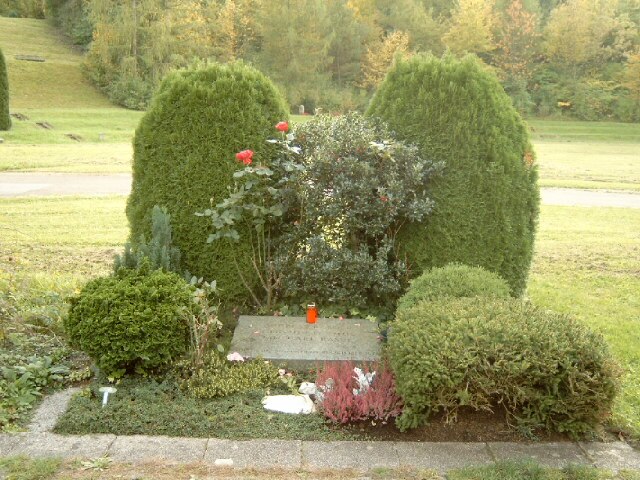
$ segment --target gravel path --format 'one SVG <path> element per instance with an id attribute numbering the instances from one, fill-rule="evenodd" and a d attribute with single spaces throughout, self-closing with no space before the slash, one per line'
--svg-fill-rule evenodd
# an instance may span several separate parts
<path id="1" fill-rule="evenodd" d="M 111 174 L 107 175 L 91 174 L 41 173 L 6 172 L 0 174 L 0 197 L 11 197 L 65 195 L 87 195 L 91 196 L 114 195 L 128 195 L 131 187 L 131 174 Z M 640 208 L 640 192 L 587 190 L 564 188 L 541 188 L 542 203 L 546 205 L 603 207 Z"/>

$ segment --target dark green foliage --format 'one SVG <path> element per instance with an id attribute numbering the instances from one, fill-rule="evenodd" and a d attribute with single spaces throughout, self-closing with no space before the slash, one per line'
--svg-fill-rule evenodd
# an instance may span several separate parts
<path id="1" fill-rule="evenodd" d="M 433 204 L 427 189 L 429 180 L 439 168 L 430 158 L 420 156 L 416 147 L 395 141 L 384 125 L 355 113 L 338 117 L 320 116 L 295 127 L 296 142 L 301 148 L 300 162 L 305 166 L 292 188 L 295 192 L 296 203 L 285 212 L 284 221 L 292 225 L 278 247 L 278 265 L 281 272 L 284 295 L 295 303 L 313 300 L 323 306 L 334 305 L 362 308 L 393 305 L 406 286 L 407 274 L 405 262 L 396 255 L 394 239 L 401 225 L 410 220 L 422 221 L 432 210 Z"/>
<path id="2" fill-rule="evenodd" d="M 148 244 L 144 235 L 142 235 L 138 242 L 133 247 L 130 242 L 125 245 L 125 252 L 121 255 L 116 255 L 114 262 L 114 274 L 119 268 L 138 269 L 146 258 L 152 269 L 161 269 L 166 272 L 180 272 L 180 252 L 178 248 L 173 245 L 170 217 L 165 208 L 161 208 L 157 205 L 152 208 L 152 229 L 151 240 Z"/>
<path id="3" fill-rule="evenodd" d="M 619 371 L 602 336 L 594 333 L 577 321 L 566 316 L 542 310 L 516 299 L 458 298 L 443 298 L 400 310 L 389 339 L 388 350 L 391 366 L 396 376 L 397 391 L 404 400 L 405 409 L 397 424 L 401 429 L 414 428 L 426 422 L 431 414 L 441 410 L 452 416 L 461 405 L 477 409 L 504 408 L 523 432 L 531 432 L 537 428 L 545 428 L 574 435 L 588 431 L 608 416 L 617 390 Z"/>
<path id="4" fill-rule="evenodd" d="M 186 352 L 189 342 L 189 328 L 183 316 L 182 310 L 191 306 L 191 287 L 176 273 L 166 273 L 159 270 L 150 271 L 147 265 L 139 270 L 120 269 L 115 276 L 99 278 L 91 281 L 85 286 L 79 296 L 72 298 L 69 316 L 64 322 L 65 329 L 73 345 L 87 353 L 108 376 L 120 376 L 126 372 L 147 373 L 166 366 Z"/>
<path id="5" fill-rule="evenodd" d="M 537 178 L 526 127 L 496 78 L 471 56 L 459 61 L 449 55 L 441 59 L 430 56 L 416 56 L 410 60 L 397 62 L 372 100 L 367 114 L 379 117 L 386 121 L 399 139 L 418 144 L 424 157 L 445 160 L 444 174 L 433 180 L 431 191 L 436 205 L 432 214 L 425 221 L 408 225 L 399 235 L 398 241 L 416 275 L 426 269 L 454 262 L 480 266 L 497 273 L 509 283 L 513 295 L 520 295 L 525 288 L 532 256 L 539 201 Z"/>
<path id="6" fill-rule="evenodd" d="M 9 86 L 5 58 L 1 49 L 0 50 L 0 130 L 9 130 L 11 127 L 11 120 L 9 108 Z"/>
<path id="7" fill-rule="evenodd" d="M 460 264 L 449 264 L 443 267 L 431 269 L 412 281 L 405 295 L 399 299 L 397 309 L 409 308 L 423 301 L 435 300 L 444 297 L 486 297 L 509 298 L 509 285 L 496 274 L 479 267 L 471 267 Z"/>
<path id="8" fill-rule="evenodd" d="M 231 244 L 227 242 L 207 243 L 209 224 L 194 214 L 219 202 L 229 194 L 228 188 L 233 182 L 232 174 L 240 167 L 234 156 L 236 152 L 246 149 L 255 150 L 255 158 L 266 163 L 271 147 L 264 141 L 275 134 L 274 125 L 287 117 L 283 100 L 270 81 L 255 69 L 236 62 L 228 66 L 216 65 L 198 66 L 171 74 L 163 81 L 155 98 L 136 131 L 134 143 L 133 178 L 132 192 L 127 203 L 127 214 L 131 229 L 130 239 L 135 243 L 142 235 L 149 237 L 151 229 L 151 213 L 154 205 L 165 207 L 171 216 L 175 244 L 182 254 L 182 266 L 194 275 L 210 280 L 216 280 L 222 300 L 239 300 L 247 295 L 237 272 L 237 268 L 246 273 L 245 277 L 251 279 L 253 274 L 250 249 L 246 243 Z"/>
<path id="9" fill-rule="evenodd" d="M 192 372 L 188 379 L 184 382 L 184 386 L 189 393 L 198 398 L 209 399 L 276 386 L 281 383 L 279 377 L 278 368 L 261 360 L 255 360 L 244 362 L 231 362 L 212 352 L 206 359 L 203 365 Z"/>
<path id="10" fill-rule="evenodd" d="M 103 409 L 100 405 L 101 394 L 97 391 L 100 384 L 93 384 L 87 394 L 73 398 L 67 411 L 58 422 L 55 432 L 69 434 L 108 433 L 119 435 L 158 435 L 240 439 L 263 438 L 299 440 L 348 440 L 350 436 L 342 431 L 331 429 L 321 415 L 297 415 L 275 414 L 264 409 L 260 401 L 266 393 L 263 389 L 217 399 L 198 399 L 180 390 L 176 382 L 168 379 L 161 383 L 128 376 L 118 386 L 118 392 L 109 399 L 109 404 Z M 284 389 L 271 389 L 272 394 L 286 393 Z"/>

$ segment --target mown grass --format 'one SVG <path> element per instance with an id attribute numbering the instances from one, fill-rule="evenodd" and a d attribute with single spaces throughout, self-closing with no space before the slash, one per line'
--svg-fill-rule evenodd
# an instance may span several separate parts
<path id="1" fill-rule="evenodd" d="M 0 148 L 3 155 L 0 159 L 0 171 L 9 171 L 32 172 L 42 171 L 51 172 L 98 173 L 127 173 L 131 172 L 132 146 L 127 143 L 104 144 L 90 143 L 89 144 L 59 145 L 8 145 Z"/>
<path id="2" fill-rule="evenodd" d="M 640 191 L 640 143 L 599 143 L 590 141 L 573 143 L 569 142 L 536 142 L 535 147 L 540 171 L 540 185 L 546 187 L 564 187 L 573 188 L 629 190 Z"/>
<path id="3" fill-rule="evenodd" d="M 133 137 L 134 131 L 143 113 L 119 108 L 94 108 L 66 109 L 58 108 L 56 109 L 24 109 L 19 112 L 28 116 L 28 120 L 12 119 L 12 129 L 2 133 L 7 146 L 20 145 L 41 145 L 58 144 L 75 145 L 89 143 L 109 144 L 116 143 L 131 144 Z M 52 129 L 45 129 L 35 123 L 45 122 L 52 126 Z M 72 134 L 80 137 L 80 141 L 71 139 L 67 134 Z"/>
<path id="4" fill-rule="evenodd" d="M 636 438 L 640 438 L 640 343 L 640 209 L 560 207 L 545 206 L 542 211 L 534 261 L 529 284 L 529 295 L 534 302 L 544 307 L 574 315 L 603 334 L 607 339 L 616 358 L 620 361 L 626 372 L 623 384 L 623 390 L 615 405 L 613 423 L 616 427 L 632 433 Z"/>
<path id="5" fill-rule="evenodd" d="M 447 473 L 447 480 L 610 480 L 618 478 L 634 478 L 627 476 L 635 472 L 623 472 L 619 477 L 606 470 L 602 470 L 591 467 L 574 465 L 559 469 L 544 467 L 533 461 L 504 461 L 490 465 L 457 469 Z"/>
<path id="6" fill-rule="evenodd" d="M 57 30 L 44 20 L 26 19 L 19 19 L 0 17 L 0 42 L 6 59 L 10 90 L 10 111 L 14 112 L 29 108 L 112 108 L 111 102 L 91 84 L 81 71 L 82 54 L 71 46 Z M 15 59 L 15 55 L 33 55 L 43 57 L 45 62 L 34 62 Z"/>
<path id="7" fill-rule="evenodd" d="M 586 142 L 609 143 L 640 143 L 640 124 L 636 123 L 602 122 L 592 122 L 569 120 L 556 120 L 529 118 L 527 122 L 530 128 L 531 136 L 535 142 Z"/>
<path id="8" fill-rule="evenodd" d="M 173 480 L 178 478 L 205 479 L 263 480 L 276 478 L 286 480 L 314 479 L 319 480 L 353 480 L 367 478 L 374 480 L 437 480 L 446 478 L 450 480 L 638 480 L 640 476 L 638 471 L 623 470 L 616 475 L 608 471 L 585 466 L 571 466 L 560 469 L 544 467 L 532 461 L 511 461 L 482 466 L 451 470 L 443 477 L 433 470 L 409 468 L 383 468 L 375 467 L 368 470 L 365 477 L 361 471 L 346 469 L 332 469 L 314 470 L 278 468 L 262 469 L 221 468 L 203 463 L 179 464 L 158 460 L 134 464 L 115 461 L 107 457 L 91 459 L 79 459 L 63 461 L 59 459 L 32 459 L 25 456 L 0 458 L 0 465 L 5 465 L 5 471 L 10 472 L 7 478 L 14 480 L 55 480 L 90 479 L 101 480 L 131 478 L 162 480 Z"/>

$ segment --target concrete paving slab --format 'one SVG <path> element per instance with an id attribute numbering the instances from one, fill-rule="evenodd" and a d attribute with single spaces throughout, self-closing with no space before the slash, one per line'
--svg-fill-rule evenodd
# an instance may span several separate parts
<path id="1" fill-rule="evenodd" d="M 206 449 L 207 439 L 201 438 L 189 438 L 154 436 L 146 436 L 136 435 L 134 436 L 118 436 L 108 450 L 108 456 L 116 460 L 130 462 L 146 461 L 156 459 L 161 459 L 168 462 L 185 463 L 200 461 L 203 460 Z"/>
<path id="2" fill-rule="evenodd" d="M 71 388 L 57 392 L 51 395 L 46 396 L 35 412 L 34 416 L 29 426 L 29 432 L 43 433 L 51 431 L 54 427 L 59 417 L 64 414 L 68 406 L 69 401 L 74 394 L 81 390 L 78 388 Z"/>
<path id="3" fill-rule="evenodd" d="M 480 465 L 492 463 L 492 459 L 485 443 L 432 442 L 394 442 L 398 453 L 401 467 L 412 467 L 433 469 L 441 473 L 445 472 L 451 469 L 464 467 L 472 465 Z"/>
<path id="4" fill-rule="evenodd" d="M 580 446 L 587 452 L 587 454 L 597 467 L 618 471 L 624 469 L 635 469 L 640 470 L 640 451 L 634 449 L 625 442 L 597 443 L 586 443 L 580 442 Z"/>
<path id="5" fill-rule="evenodd" d="M 6 456 L 11 455 L 13 450 L 25 436 L 25 434 L 0 434 L 0 456 Z"/>
<path id="6" fill-rule="evenodd" d="M 327 468 L 341 469 L 346 468 L 364 471 L 378 467 L 396 468 L 400 466 L 398 455 L 393 442 L 334 441 L 335 442 L 303 442 L 302 449 L 303 466 L 314 469 Z"/>
<path id="7" fill-rule="evenodd" d="M 293 468 L 300 468 L 302 464 L 301 459 L 301 441 L 269 440 L 255 440 L 239 441 L 215 439 L 209 439 L 204 459 L 206 463 L 222 466 L 232 466 L 236 468 L 270 468 L 274 467 Z"/>
<path id="8" fill-rule="evenodd" d="M 115 439 L 115 435 L 96 435 L 74 436 L 65 436 L 48 433 L 32 433 L 24 436 L 20 442 L 13 448 L 12 455 L 16 455 L 23 454 L 32 457 L 52 457 L 75 458 L 97 458 L 105 455 L 109 446 Z"/>
<path id="9" fill-rule="evenodd" d="M 532 459 L 544 465 L 555 468 L 562 468 L 568 465 L 574 464 L 589 465 L 591 462 L 576 443 L 568 442 L 526 443 L 500 442 L 488 442 L 489 448 L 497 460 Z"/>

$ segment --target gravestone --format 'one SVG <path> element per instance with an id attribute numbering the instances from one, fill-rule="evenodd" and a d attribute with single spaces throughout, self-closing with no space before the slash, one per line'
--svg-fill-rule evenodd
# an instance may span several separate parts
<path id="1" fill-rule="evenodd" d="M 292 368 L 311 368 L 328 361 L 350 360 L 356 363 L 370 362 L 378 360 L 380 355 L 380 336 L 376 324 L 368 320 L 350 319 L 319 318 L 315 324 L 308 324 L 305 317 L 240 316 L 231 345 L 231 352 L 236 351 L 246 357 L 254 358 L 258 357 L 278 363 L 282 363 Z"/>

